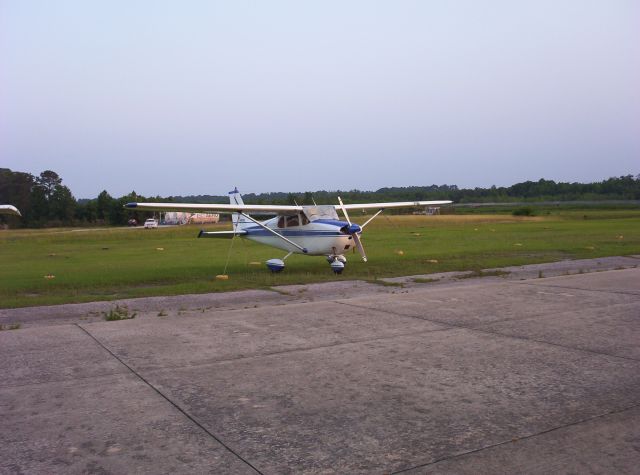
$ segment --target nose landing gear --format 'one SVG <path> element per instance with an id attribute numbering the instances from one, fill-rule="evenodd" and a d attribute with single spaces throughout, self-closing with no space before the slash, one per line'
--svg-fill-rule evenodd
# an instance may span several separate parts
<path id="1" fill-rule="evenodd" d="M 343 255 L 327 255 L 327 259 L 333 272 L 337 275 L 341 274 L 345 267 L 347 260 Z"/>

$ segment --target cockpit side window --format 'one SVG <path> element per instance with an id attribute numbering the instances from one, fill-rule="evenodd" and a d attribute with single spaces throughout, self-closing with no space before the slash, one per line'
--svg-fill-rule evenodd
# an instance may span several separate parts
<path id="1" fill-rule="evenodd" d="M 277 228 L 287 228 L 307 224 L 310 222 L 306 215 L 304 213 L 300 213 L 300 214 L 284 216 L 279 216 L 277 224 Z"/>
<path id="2" fill-rule="evenodd" d="M 286 227 L 288 227 L 299 226 L 299 222 L 298 215 L 295 215 L 291 216 L 287 216 L 286 219 Z"/>

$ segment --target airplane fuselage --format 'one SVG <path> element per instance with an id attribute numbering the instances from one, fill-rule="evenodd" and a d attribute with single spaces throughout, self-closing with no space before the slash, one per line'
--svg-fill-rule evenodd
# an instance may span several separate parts
<path id="1" fill-rule="evenodd" d="M 261 223 L 308 251 L 306 255 L 330 255 L 341 254 L 353 248 L 353 237 L 340 231 L 342 227 L 350 225 L 349 223 L 337 220 L 321 219 L 305 224 L 301 224 L 283 227 L 279 227 L 279 221 L 282 225 L 282 217 L 276 217 Z M 271 246 L 289 252 L 304 254 L 302 250 L 292 245 L 255 223 L 254 225 L 242 228 L 247 233 L 243 236 L 247 239 Z"/>

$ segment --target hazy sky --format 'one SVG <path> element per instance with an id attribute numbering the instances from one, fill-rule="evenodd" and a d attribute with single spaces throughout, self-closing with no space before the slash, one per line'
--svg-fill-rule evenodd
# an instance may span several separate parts
<path id="1" fill-rule="evenodd" d="M 237 1 L 0 0 L 0 166 L 36 174 L 48 168 L 58 172 L 77 198 L 94 197 L 104 188 L 117 197 L 133 190 L 144 195 L 222 194 L 236 186 L 244 192 L 354 189 L 449 183 L 464 186 L 508 185 L 525 180 L 593 181 L 616 175 L 640 173 L 640 3 L 636 0 L 434 1 Z"/>

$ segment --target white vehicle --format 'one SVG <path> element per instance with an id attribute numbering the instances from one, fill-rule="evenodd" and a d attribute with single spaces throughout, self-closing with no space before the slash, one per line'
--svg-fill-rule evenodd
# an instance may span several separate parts
<path id="1" fill-rule="evenodd" d="M 150 218 L 146 220 L 144 224 L 144 228 L 158 228 L 158 220 L 157 220 L 153 218 Z"/>
<path id="2" fill-rule="evenodd" d="M 451 204 L 451 201 L 429 201 L 346 204 L 338 197 L 339 205 L 302 206 L 296 205 L 245 205 L 237 188 L 229 194 L 231 204 L 142 203 L 127 203 L 124 208 L 145 211 L 149 210 L 218 213 L 232 213 L 233 231 L 206 232 L 201 230 L 198 236 L 212 238 L 238 236 L 281 249 L 289 253 L 281 259 L 270 259 L 265 263 L 272 272 L 280 272 L 285 268 L 284 260 L 294 253 L 326 257 L 334 273 L 341 273 L 346 263 L 345 252 L 355 247 L 366 263 L 367 259 L 360 237 L 364 228 L 385 209 L 392 208 L 423 207 L 433 205 Z M 352 223 L 347 210 L 365 210 L 377 208 L 377 212 L 362 225 Z M 276 214 L 276 217 L 263 221 L 259 221 L 249 215 L 252 213 Z M 336 210 L 341 210 L 346 221 L 340 220 Z"/>

